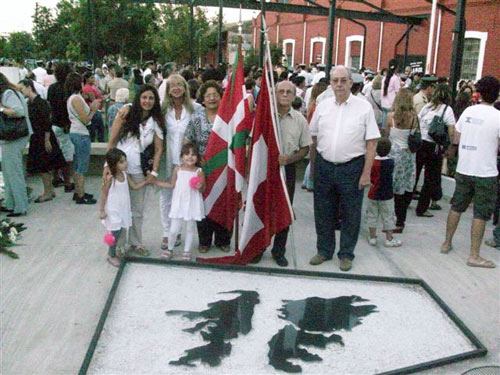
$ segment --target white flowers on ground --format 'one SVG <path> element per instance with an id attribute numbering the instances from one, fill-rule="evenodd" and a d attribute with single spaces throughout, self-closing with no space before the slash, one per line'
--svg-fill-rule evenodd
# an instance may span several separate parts
<path id="1" fill-rule="evenodd" d="M 15 227 L 11 227 L 10 229 L 10 233 L 13 233 L 15 235 L 19 234 L 18 233 Z"/>

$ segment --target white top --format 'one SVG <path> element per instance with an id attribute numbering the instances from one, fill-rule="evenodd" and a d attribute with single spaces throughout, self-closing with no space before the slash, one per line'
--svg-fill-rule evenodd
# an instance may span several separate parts
<path id="1" fill-rule="evenodd" d="M 35 90 L 40 97 L 45 100 L 47 100 L 48 90 L 48 88 L 41 84 L 36 81 L 33 81 L 34 86 Z"/>
<path id="2" fill-rule="evenodd" d="M 47 70 L 41 67 L 38 67 L 32 70 L 33 74 L 34 72 L 36 82 L 43 85 L 43 80 L 47 74 Z"/>
<path id="3" fill-rule="evenodd" d="M 366 101 L 369 102 L 365 95 L 360 92 L 356 95 L 356 96 L 361 99 Z"/>
<path id="4" fill-rule="evenodd" d="M 382 92 L 381 101 L 382 107 L 389 109 L 391 108 L 397 93 L 401 86 L 401 82 L 400 77 L 395 73 L 390 79 L 389 84 L 387 90 L 387 95 L 384 95 L 384 89 L 386 77 L 383 78 L 381 92 Z"/>
<path id="5" fill-rule="evenodd" d="M 367 96 L 370 91 L 371 91 L 373 83 L 373 81 L 369 81 L 369 82 L 365 84 L 361 92 L 362 92 L 363 95 Z"/>
<path id="6" fill-rule="evenodd" d="M 435 143 L 433 139 L 428 135 L 429 127 L 435 115 L 441 117 L 445 108 L 444 104 L 439 105 L 439 106 L 433 110 L 432 103 L 428 103 L 423 107 L 418 116 L 419 117 L 422 139 L 429 142 Z M 456 121 L 452 108 L 449 106 L 447 106 L 443 119 L 447 126 L 454 126 Z"/>
<path id="7" fill-rule="evenodd" d="M 310 86 L 312 82 L 312 75 L 308 72 L 306 70 L 302 70 L 298 75 L 299 76 L 303 76 L 305 79 L 306 86 Z"/>
<path id="8" fill-rule="evenodd" d="M 193 220 L 200 221 L 205 217 L 204 203 L 202 195 L 199 190 L 191 188 L 190 183 L 191 178 L 196 177 L 201 170 L 200 168 L 195 171 L 184 170 L 180 168 L 177 173 L 177 178 L 172 197 L 172 203 L 169 215 L 170 218 L 175 219 Z"/>
<path id="9" fill-rule="evenodd" d="M 304 100 L 304 101 L 306 105 L 306 108 L 309 104 L 310 98 L 311 98 L 312 90 L 313 86 L 312 86 L 308 88 L 307 89 L 305 93 Z"/>
<path id="10" fill-rule="evenodd" d="M 108 231 L 115 231 L 132 226 L 132 218 L 130 198 L 127 174 L 123 171 L 124 180 L 122 183 L 115 178 L 112 178 L 111 185 L 109 190 L 105 208 L 106 215 L 105 224 Z"/>
<path id="11" fill-rule="evenodd" d="M 160 85 L 158 89 L 158 93 L 160 100 L 160 102 L 162 105 L 165 97 L 166 85 L 167 79 L 164 79 Z"/>
<path id="12" fill-rule="evenodd" d="M 317 136 L 317 150 L 325 160 L 336 163 L 344 163 L 356 157 L 366 154 L 366 141 L 379 138 L 380 134 L 371 105 L 366 101 L 356 97 L 351 94 L 345 103 L 339 105 L 334 98 L 324 100 L 318 104 L 310 123 L 310 131 L 312 136 Z"/>
<path id="13" fill-rule="evenodd" d="M 328 98 L 330 98 L 334 96 L 334 93 L 332 88 L 329 84 L 328 88 L 319 95 L 316 100 L 316 105 L 317 105 L 324 100 Z"/>
<path id="14" fill-rule="evenodd" d="M 461 134 L 459 146 L 459 157 L 456 171 L 465 175 L 481 177 L 493 177 L 498 175 L 497 166 L 497 153 L 499 144 L 498 140 L 500 136 L 500 112 L 490 105 L 478 104 L 465 109 L 458 121 L 456 125 L 456 130 Z"/>
<path id="15" fill-rule="evenodd" d="M 88 115 L 90 113 L 90 109 L 83 98 L 80 94 L 73 94 L 68 98 L 67 103 L 67 107 L 70 123 L 71 121 L 70 133 L 85 135 L 89 135 L 89 131 L 86 125 L 80 119 L 77 112 L 73 106 L 72 103 L 73 98 L 78 97 L 83 103 L 84 108 L 84 112 Z"/>
<path id="16" fill-rule="evenodd" d="M 138 138 L 129 134 L 126 138 L 118 142 L 117 147 L 125 153 L 127 157 L 128 165 L 127 173 L 131 175 L 143 174 L 140 159 L 140 153 L 144 151 L 149 145 L 153 143 L 155 133 L 159 138 L 163 139 L 163 132 L 155 120 L 151 116 L 144 125 L 140 123 L 140 138 Z"/>
<path id="17" fill-rule="evenodd" d="M 391 128 L 389 137 L 393 145 L 397 145 L 402 149 L 407 149 L 408 147 L 408 138 L 410 134 L 410 129 L 401 129 L 394 127 L 394 121 L 393 123 L 393 127 Z"/>
<path id="18" fill-rule="evenodd" d="M 175 109 L 173 108 L 169 109 L 165 116 L 167 131 L 167 147 L 166 151 L 167 155 L 167 176 L 171 175 L 174 165 L 181 165 L 180 154 L 184 138 L 184 134 L 187 126 L 191 118 L 191 113 L 187 111 L 185 107 L 183 106 L 180 119 L 177 120 L 175 116 Z"/>

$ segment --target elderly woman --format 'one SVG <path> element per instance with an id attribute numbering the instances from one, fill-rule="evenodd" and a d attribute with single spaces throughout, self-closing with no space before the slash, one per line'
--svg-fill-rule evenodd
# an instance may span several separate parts
<path id="1" fill-rule="evenodd" d="M 76 73 L 69 73 L 65 82 L 65 90 L 69 97 L 67 100 L 67 109 L 69 118 L 71 123 L 69 137 L 75 148 L 74 162 L 73 165 L 74 169 L 75 193 L 73 197 L 77 204 L 95 204 L 97 200 L 93 199 L 93 195 L 85 193 L 85 186 L 84 175 L 87 173 L 90 159 L 91 143 L 88 127 L 99 106 L 99 102 L 95 100 L 88 106 L 81 94 L 82 86 L 82 79 L 80 75 Z"/>
<path id="2" fill-rule="evenodd" d="M 108 110 L 107 116 L 107 120 L 108 134 L 110 134 L 112 125 L 115 119 L 118 112 L 129 100 L 129 89 L 125 88 L 121 88 L 117 90 L 115 97 L 115 102 Z"/>
<path id="3" fill-rule="evenodd" d="M 161 111 L 160 100 L 156 88 L 146 84 L 140 86 L 129 109 L 124 107 L 113 123 L 109 141 L 107 151 L 115 147 L 121 149 L 126 154 L 128 163 L 127 173 L 137 185 L 144 180 L 151 182 L 158 176 L 160 161 L 163 151 L 163 141 L 165 134 L 164 118 Z M 136 190 L 130 190 L 130 197 L 132 216 L 132 226 L 129 231 L 128 242 L 130 246 L 130 250 L 142 256 L 149 256 L 149 251 L 142 246 L 142 228 L 145 203 L 144 205 L 146 187 Z M 141 165 L 141 156 L 152 144 L 154 149 L 152 170 L 145 172 Z M 105 176 L 109 171 L 106 166 L 104 172 Z"/>
<path id="4" fill-rule="evenodd" d="M 180 74 L 172 74 L 166 81 L 164 100 L 162 107 L 165 118 L 167 133 L 166 155 L 167 165 L 167 178 L 171 177 L 174 166 L 181 164 L 180 157 L 180 153 L 184 138 L 184 134 L 193 114 L 194 109 L 190 94 L 189 87 L 185 79 Z M 168 236 L 171 221 L 169 217 L 173 189 L 161 189 L 160 196 L 160 208 L 163 231 L 162 249 L 167 249 L 168 245 Z M 176 242 L 177 247 L 180 243 L 180 235 Z"/>
<path id="5" fill-rule="evenodd" d="M 185 132 L 185 139 L 189 142 L 196 144 L 202 157 L 205 154 L 212 127 L 215 120 L 222 96 L 222 89 L 216 81 L 210 80 L 201 85 L 199 92 L 199 100 L 205 106 L 193 114 Z M 209 250 L 215 235 L 215 245 L 221 250 L 228 253 L 230 249 L 231 233 L 217 223 L 206 217 L 203 221 L 197 222 L 199 239 L 199 251 L 204 254 Z"/>
<path id="6" fill-rule="evenodd" d="M 0 211 L 8 213 L 7 217 L 15 217 L 27 214 L 28 202 L 27 189 L 24 174 L 22 159 L 23 152 L 28 142 L 28 137 L 32 132 L 26 101 L 23 97 L 17 90 L 16 86 L 9 82 L 5 75 L 0 72 L 0 116 L 7 118 L 24 118 L 27 124 L 28 130 L 28 135 L 10 141 L 0 140 L 0 144 L 2 159 L 2 169 L 5 187 L 5 207 L 0 207 Z"/>
<path id="7" fill-rule="evenodd" d="M 54 188 L 51 181 L 51 171 L 55 169 L 62 168 L 66 165 L 64 158 L 51 127 L 51 113 L 49 103 L 40 97 L 36 91 L 32 80 L 24 79 L 19 84 L 22 93 L 28 100 L 28 104 L 29 116 L 32 123 L 33 133 L 30 139 L 29 151 L 27 161 L 27 170 L 31 175 L 40 174 L 44 190 L 42 195 L 35 199 L 34 203 L 41 203 L 52 200 L 55 197 Z"/>

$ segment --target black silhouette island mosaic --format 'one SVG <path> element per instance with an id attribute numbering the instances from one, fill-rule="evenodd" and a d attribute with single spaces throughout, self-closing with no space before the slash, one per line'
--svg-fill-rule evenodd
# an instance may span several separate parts
<path id="1" fill-rule="evenodd" d="M 362 323 L 360 319 L 376 311 L 376 305 L 353 305 L 357 303 L 369 301 L 358 296 L 343 296 L 329 299 L 316 297 L 299 300 L 283 300 L 283 306 L 278 310 L 281 314 L 279 318 L 290 322 L 276 333 L 268 343 L 269 347 L 268 357 L 269 363 L 276 369 L 291 373 L 302 372 L 301 366 L 292 363 L 290 359 L 295 358 L 306 362 L 323 361 L 319 355 L 311 353 L 301 346 L 324 348 L 330 343 L 334 343 L 344 346 L 341 336 L 332 332 L 340 330 L 350 330 Z M 199 361 L 212 367 L 220 365 L 222 358 L 230 355 L 232 346 L 229 341 L 238 337 L 240 333 L 246 336 L 251 330 L 255 306 L 260 303 L 259 294 L 255 291 L 235 290 L 219 294 L 239 294 L 231 300 L 222 300 L 210 303 L 207 309 L 202 311 L 187 311 L 175 310 L 167 311 L 166 315 L 181 315 L 189 320 L 204 319 L 192 327 L 182 330 L 193 334 L 199 331 L 203 340 L 209 342 L 205 345 L 185 350 L 185 355 L 176 360 L 169 361 L 170 365 L 195 367 L 194 361 Z M 333 333 L 327 335 L 321 333 Z"/>

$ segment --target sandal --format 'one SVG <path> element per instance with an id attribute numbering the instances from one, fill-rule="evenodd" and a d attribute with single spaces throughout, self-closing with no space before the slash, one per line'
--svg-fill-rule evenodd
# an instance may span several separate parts
<path id="1" fill-rule="evenodd" d="M 185 261 L 191 261 L 191 253 L 186 251 L 184 251 L 181 259 Z"/>
<path id="2" fill-rule="evenodd" d="M 165 250 L 161 255 L 161 259 L 168 260 L 170 260 L 171 259 L 173 255 L 173 251 L 171 250 Z"/>
<path id="3" fill-rule="evenodd" d="M 429 218 L 434 217 L 434 215 L 426 211 L 424 213 L 418 214 L 417 212 L 416 216 L 419 217 L 425 217 Z"/>
<path id="4" fill-rule="evenodd" d="M 132 246 L 130 250 L 130 251 L 135 253 L 141 256 L 142 256 L 146 257 L 150 255 L 150 253 L 148 250 L 141 246 Z"/>
<path id="5" fill-rule="evenodd" d="M 34 203 L 42 203 L 53 200 L 53 196 L 52 195 L 48 198 L 43 198 L 43 196 L 40 196 L 34 200 Z"/>
<path id="6" fill-rule="evenodd" d="M 471 267 L 490 268 L 494 268 L 497 266 L 492 261 L 484 259 L 485 258 L 480 258 L 477 263 L 475 262 L 473 262 L 467 261 L 467 266 Z"/>
<path id="7" fill-rule="evenodd" d="M 107 262 L 114 267 L 120 267 L 121 263 L 121 261 L 119 259 L 110 257 L 108 255 L 107 260 Z"/>
<path id="8" fill-rule="evenodd" d="M 441 252 L 443 254 L 448 254 L 453 248 L 453 246 L 452 245 L 448 246 L 444 246 L 444 243 L 441 247 L 440 253 Z"/>
<path id="9" fill-rule="evenodd" d="M 163 239 L 161 245 L 161 249 L 164 250 L 168 249 L 168 237 L 163 237 Z"/>
<path id="10" fill-rule="evenodd" d="M 222 251 L 227 253 L 231 251 L 231 249 L 229 245 L 221 245 L 223 246 L 218 246 L 218 248 Z"/>
<path id="11" fill-rule="evenodd" d="M 209 246 L 206 246 L 200 245 L 198 249 L 200 253 L 207 253 L 209 250 Z"/>

